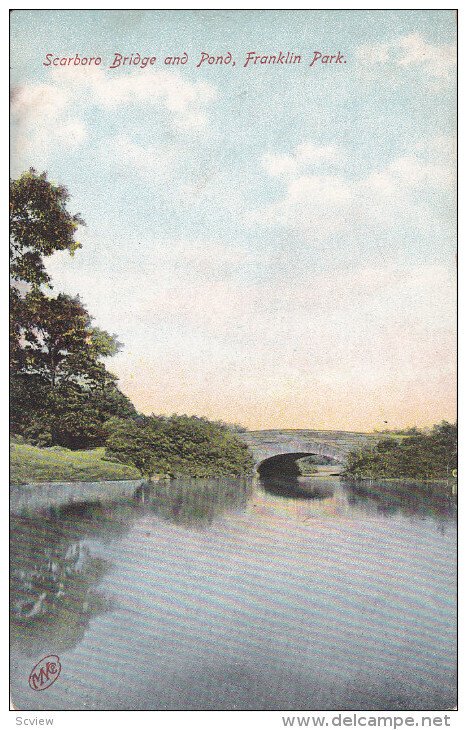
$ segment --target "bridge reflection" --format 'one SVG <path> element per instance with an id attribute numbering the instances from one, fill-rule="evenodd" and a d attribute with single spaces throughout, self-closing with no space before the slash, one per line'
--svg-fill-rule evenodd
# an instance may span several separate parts
<path id="1" fill-rule="evenodd" d="M 291 476 L 287 477 L 273 476 L 260 476 L 259 483 L 265 492 L 272 495 L 287 498 L 314 500 L 322 500 L 331 498 L 334 492 L 329 483 L 324 483 L 314 482 L 308 478 L 300 481 L 297 477 Z"/>

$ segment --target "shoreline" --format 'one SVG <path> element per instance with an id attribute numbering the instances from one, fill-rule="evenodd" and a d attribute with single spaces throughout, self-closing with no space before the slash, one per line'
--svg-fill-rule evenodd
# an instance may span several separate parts
<path id="1" fill-rule="evenodd" d="M 457 493 L 457 486 L 458 480 L 455 478 L 438 478 L 428 479 L 426 480 L 413 478 L 395 477 L 361 477 L 357 478 L 341 474 L 339 478 L 343 481 L 353 484 L 358 485 L 375 487 L 388 485 L 389 486 L 417 487 L 421 488 L 430 487 L 437 487 L 445 489 L 449 487 Z"/>
<path id="2" fill-rule="evenodd" d="M 28 511 L 34 511 L 76 503 L 102 500 L 109 501 L 129 498 L 145 482 L 144 478 L 135 480 L 103 480 L 91 482 L 79 481 L 45 482 L 16 485 L 10 484 L 10 514 L 21 514 Z"/>

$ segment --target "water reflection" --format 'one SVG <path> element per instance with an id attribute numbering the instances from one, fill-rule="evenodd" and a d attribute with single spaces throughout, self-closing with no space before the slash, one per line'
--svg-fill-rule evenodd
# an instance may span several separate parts
<path id="1" fill-rule="evenodd" d="M 211 525 L 216 518 L 229 511 L 236 510 L 245 510 L 252 491 L 252 484 L 250 480 L 227 479 L 211 480 L 204 480 L 199 479 L 185 481 L 175 480 L 152 483 L 148 482 L 142 485 L 135 491 L 134 500 L 147 510 L 156 514 L 162 519 L 187 528 L 196 529 L 205 529 Z"/>
<path id="2" fill-rule="evenodd" d="M 320 482 L 316 479 L 302 478 L 302 479 L 292 476 L 287 477 L 269 476 L 264 475 L 260 477 L 259 482 L 264 491 L 275 496 L 286 498 L 314 500 L 322 500 L 332 498 L 334 491 L 331 485 L 325 482 Z"/>
<path id="3" fill-rule="evenodd" d="M 11 554 L 10 589 L 11 629 L 12 642 L 20 646 L 23 651 L 37 651 L 45 642 L 59 651 L 74 646 L 83 636 L 91 617 L 106 610 L 108 602 L 93 589 L 109 568 L 109 562 L 92 555 L 86 540 L 96 535 L 102 536 L 108 533 L 109 527 L 114 535 L 121 536 L 124 531 L 122 522 L 107 519 L 101 505 L 81 505 L 77 508 L 54 509 L 47 515 L 28 517 L 11 517 Z"/>
<path id="4" fill-rule="evenodd" d="M 341 482 L 342 487 L 345 491 L 349 505 L 363 510 L 368 514 L 381 514 L 389 517 L 400 513 L 406 516 L 431 517 L 437 520 L 449 519 L 455 516 L 457 499 L 449 486 L 435 486 L 424 484 L 406 484 L 399 482 L 375 483 L 371 484 L 363 482 Z"/>
<path id="5" fill-rule="evenodd" d="M 455 604 L 455 503 L 449 490 L 417 488 L 412 485 L 358 485 L 333 479 L 288 477 L 283 479 L 239 480 L 176 480 L 138 486 L 132 498 L 111 502 L 77 503 L 11 518 L 12 683 L 15 703 L 23 709 L 238 709 L 272 710 L 305 706 L 312 710 L 440 709 L 454 704 Z M 27 675 L 37 660 L 49 653 L 58 653 L 67 672 L 49 693 L 30 693 Z M 122 676 L 132 678 L 122 693 Z M 134 673 L 135 655 L 143 671 Z M 92 664 L 99 649 L 99 667 Z"/>
<path id="6" fill-rule="evenodd" d="M 235 480 L 195 480 L 197 481 L 146 483 L 136 489 L 132 500 L 107 503 L 95 502 L 78 502 L 28 515 L 11 516 L 11 566 L 10 601 L 12 640 L 24 651 L 36 652 L 43 645 L 52 645 L 57 652 L 75 646 L 82 638 L 91 618 L 111 608 L 111 604 L 95 589 L 112 564 L 108 561 L 92 555 L 90 541 L 107 542 L 114 539 L 121 539 L 144 513 L 154 513 L 160 518 L 190 529 L 206 529 L 218 517 L 228 510 L 245 509 L 252 489 L 251 482 Z"/>

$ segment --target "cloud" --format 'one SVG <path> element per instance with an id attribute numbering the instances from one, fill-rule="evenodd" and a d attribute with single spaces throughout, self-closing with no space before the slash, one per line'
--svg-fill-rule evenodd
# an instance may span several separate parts
<path id="1" fill-rule="evenodd" d="M 427 138 L 422 140 L 415 145 L 416 154 L 423 154 L 435 159 L 451 160 L 453 164 L 457 153 L 457 141 L 455 136 L 445 135 L 438 135 L 436 136 Z"/>
<path id="2" fill-rule="evenodd" d="M 353 198 L 351 187 L 341 177 L 330 175 L 325 176 L 309 175 L 293 178 L 288 184 L 285 197 L 276 203 L 258 209 L 245 216 L 245 221 L 250 224 L 259 223 L 268 226 L 278 225 L 283 227 L 301 230 L 317 229 L 318 234 L 328 236 L 342 229 L 351 215 Z"/>
<path id="3" fill-rule="evenodd" d="M 114 109 L 129 105 L 158 106 L 168 111 L 171 123 L 176 129 L 187 130 L 200 129 L 206 126 L 207 122 L 206 106 L 216 97 L 216 89 L 210 84 L 203 81 L 189 82 L 178 73 L 164 70 L 133 71 L 128 73 L 107 72 L 97 67 L 56 67 L 51 76 L 58 85 L 78 90 L 81 95 L 88 95 L 88 102 L 106 109 Z"/>
<path id="4" fill-rule="evenodd" d="M 437 45 L 432 45 L 425 41 L 421 35 L 417 34 L 411 34 L 400 39 L 398 45 L 402 52 L 397 62 L 400 66 L 405 67 L 413 65 L 421 65 L 431 74 L 437 77 L 445 77 L 449 75 L 450 71 L 454 69 L 456 64 L 456 48 L 455 44 Z"/>
<path id="5" fill-rule="evenodd" d="M 146 364 L 142 371 L 165 373 L 149 390 L 136 388 L 134 394 L 122 371 L 124 384 L 135 396 L 147 398 L 144 406 L 148 411 L 174 408 L 173 401 L 165 402 L 165 390 L 173 396 L 174 381 L 181 370 L 188 385 L 184 409 L 197 394 L 202 401 L 215 392 L 214 401 L 224 407 L 240 392 L 247 419 L 271 418 L 270 410 L 300 399 L 303 410 L 312 412 L 323 403 L 338 410 L 339 406 L 367 414 L 373 393 L 377 405 L 387 412 L 398 410 L 407 418 L 407 397 L 421 399 L 438 388 L 455 387 L 455 283 L 451 272 L 442 266 L 400 268 L 364 267 L 354 271 L 343 270 L 309 274 L 306 285 L 287 282 L 272 290 L 265 282 L 253 283 L 194 277 L 158 277 L 157 285 L 141 286 L 133 299 L 129 328 L 137 327 L 144 346 L 132 353 L 132 361 L 152 353 L 151 367 Z M 251 414 L 247 412 L 252 398 L 255 404 Z M 116 314 L 109 304 L 109 319 Z"/>
<path id="6" fill-rule="evenodd" d="M 103 141 L 99 150 L 100 158 L 105 166 L 110 165 L 117 174 L 122 173 L 136 185 L 140 181 L 157 196 L 158 203 L 175 211 L 178 216 L 189 210 L 191 216 L 198 215 L 212 216 L 226 214 L 230 216 L 241 216 L 245 209 L 244 197 L 246 191 L 240 186 L 232 185 L 228 172 L 214 155 L 204 152 L 202 145 L 194 145 L 187 146 L 183 139 L 177 138 L 169 144 L 157 143 L 153 144 L 141 143 L 133 139 L 128 134 L 119 134 Z"/>
<path id="7" fill-rule="evenodd" d="M 400 37 L 388 42 L 384 42 L 372 45 L 365 45 L 358 47 L 356 57 L 361 66 L 366 66 L 369 73 L 371 68 L 382 65 L 391 64 L 400 68 L 419 67 L 429 76 L 439 79 L 447 79 L 456 66 L 456 43 L 440 45 L 430 44 L 418 33 Z"/>
<path id="8" fill-rule="evenodd" d="M 29 166 L 29 160 L 36 160 L 39 164 L 46 161 L 52 149 L 57 146 L 63 149 L 71 150 L 80 146 L 87 136 L 87 131 L 83 121 L 69 113 L 69 108 L 72 101 L 70 91 L 47 84 L 26 84 L 13 89 L 11 101 L 12 136 L 12 155 L 14 168 L 18 164 L 20 169 L 24 166 L 23 159 Z"/>
<path id="9" fill-rule="evenodd" d="M 285 195 L 278 201 L 251 211 L 244 216 L 245 222 L 250 225 L 278 226 L 304 232 L 315 237 L 326 238 L 333 234 L 380 231 L 405 223 L 418 230 L 428 230 L 433 224 L 434 213 L 427 201 L 441 190 L 453 195 L 455 187 L 455 169 L 452 155 L 439 156 L 442 144 L 438 139 L 438 160 L 425 159 L 430 145 L 426 140 L 420 149 L 394 159 L 383 168 L 374 170 L 361 178 L 348 178 L 333 172 L 302 171 L 303 167 L 300 163 L 292 164 L 298 157 L 295 153 L 290 156 L 278 156 L 268 155 L 262 163 L 269 175 L 282 177 L 286 185 Z M 284 160 L 291 160 L 287 166 Z"/>
<path id="10" fill-rule="evenodd" d="M 71 266 L 65 252 L 52 256 L 48 265 L 57 288 L 73 293 L 80 292 L 92 312 L 99 312 L 99 325 L 111 329 L 117 320 L 120 336 L 134 350 L 178 353 L 181 359 L 189 359 L 194 341 L 203 350 L 196 356 L 234 368 L 245 360 L 258 369 L 279 369 L 295 362 L 300 373 L 323 371 L 329 374 L 366 363 L 360 377 L 376 380 L 398 365 L 408 378 L 413 367 L 423 366 L 426 376 L 454 361 L 456 286 L 453 268 L 445 264 L 407 265 L 374 263 L 351 269 L 343 267 L 322 271 L 307 270 L 295 280 L 283 275 L 279 286 L 272 286 L 265 273 L 275 257 L 274 252 L 253 253 L 249 247 L 229 244 L 222 240 L 155 239 L 141 242 L 136 257 L 128 252 L 137 248 L 137 240 L 118 246 L 113 241 L 99 242 L 93 254 L 86 245 L 79 258 L 86 257 L 79 272 Z M 112 250 L 112 279 L 120 294 L 117 299 L 109 297 L 105 287 L 96 286 L 96 269 L 99 258 L 106 260 Z M 429 359 L 434 350 L 445 353 L 442 357 Z M 254 278 L 243 274 L 254 271 L 264 274 Z"/>
<path id="11" fill-rule="evenodd" d="M 277 252 L 257 251 L 219 239 L 138 239 L 120 241 L 109 238 L 92 242 L 92 236 L 79 255 L 81 269 L 71 266 L 64 251 L 51 256 L 49 267 L 57 290 L 81 293 L 89 309 L 96 314 L 99 326 L 118 332 L 126 347 L 110 364 L 121 379 L 122 388 L 147 412 L 194 412 L 241 421 L 249 425 L 292 426 L 310 421 L 342 428 L 373 428 L 382 418 L 404 425 L 426 425 L 454 412 L 450 394 L 455 392 L 455 325 L 456 291 L 454 272 L 447 264 L 400 265 L 377 262 L 351 269 L 341 265 L 331 270 L 317 271 L 305 267 L 301 278 L 281 273 L 280 284 L 272 286 L 267 274 Z M 108 288 L 95 284 L 100 261 L 104 261 L 107 273 L 110 259 L 112 284 L 119 296 L 109 297 Z"/>
<path id="12" fill-rule="evenodd" d="M 13 88 L 11 105 L 12 119 L 12 146 L 13 168 L 20 170 L 33 164 L 39 166 L 46 164 L 53 153 L 58 154 L 79 148 L 89 135 L 89 131 L 82 119 L 91 108 L 117 112 L 123 107 L 158 108 L 166 113 L 170 125 L 179 131 L 194 132 L 204 129 L 208 123 L 207 108 L 216 95 L 215 87 L 202 81 L 189 82 L 176 72 L 149 70 L 145 72 L 140 70 L 113 75 L 97 67 L 76 67 L 70 66 L 51 70 L 49 83 L 25 83 Z M 147 172 L 161 162 L 160 150 L 153 149 L 139 150 L 122 137 L 116 141 L 127 162 L 132 159 L 134 164 Z M 167 149 L 161 158 L 168 154 Z"/>
<path id="13" fill-rule="evenodd" d="M 176 170 L 180 160 L 180 156 L 174 147 L 159 145 L 141 145 L 131 140 L 127 135 L 121 134 L 107 140 L 102 148 L 103 157 L 113 161 L 119 166 L 134 171 L 143 178 L 152 180 L 169 181 Z"/>
<path id="14" fill-rule="evenodd" d="M 264 168 L 271 176 L 282 177 L 296 176 L 300 172 L 305 170 L 312 166 L 318 166 L 326 164 L 335 164 L 340 162 L 343 158 L 343 154 L 340 148 L 334 145 L 322 146 L 307 142 L 298 145 L 291 154 L 267 154 L 263 157 L 262 164 Z"/>
<path id="15" fill-rule="evenodd" d="M 369 351 L 381 346 L 381 339 L 389 339 L 392 347 L 398 349 L 397 339 L 404 330 L 422 333 L 431 329 L 451 327 L 455 310 L 455 279 L 445 266 L 423 266 L 391 267 L 365 266 L 354 270 L 338 269 L 331 272 L 309 273 L 305 282 L 283 281 L 280 287 L 272 289 L 265 280 L 255 283 L 214 276 L 204 277 L 200 264 L 195 272 L 179 268 L 177 282 L 170 276 L 160 275 L 157 287 L 144 287 L 137 296 L 138 308 L 143 318 L 158 317 L 176 321 L 188 330 L 193 329 L 227 341 L 229 334 L 236 332 L 239 340 L 257 341 L 259 349 L 267 349 L 267 357 L 273 354 L 279 341 L 293 342 L 297 351 L 309 352 L 314 363 L 325 357 L 327 366 L 354 343 L 356 354 L 367 338 L 374 338 L 366 344 Z M 333 342 L 333 348 L 317 346 L 324 331 Z M 374 339 L 375 325 L 379 336 Z M 358 301 L 358 317 L 354 311 Z"/>
<path id="16" fill-rule="evenodd" d="M 232 165 L 225 165 L 221 153 L 213 153 L 212 149 L 204 145 L 204 139 L 195 139 L 188 145 L 184 136 L 175 135 L 171 138 L 166 136 L 167 142 L 150 143 L 139 135 L 135 138 L 125 132 L 102 141 L 99 148 L 99 155 L 105 167 L 109 165 L 117 174 L 123 172 L 131 177 L 133 183 L 138 184 L 138 178 L 157 195 L 158 203 L 175 211 L 178 216 L 189 210 L 191 216 L 204 216 L 211 222 L 213 215 L 221 216 L 226 214 L 230 217 L 239 217 L 245 212 L 245 187 L 232 181 Z"/>

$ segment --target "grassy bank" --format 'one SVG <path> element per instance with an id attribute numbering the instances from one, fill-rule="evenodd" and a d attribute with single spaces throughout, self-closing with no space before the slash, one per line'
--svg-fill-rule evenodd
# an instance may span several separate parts
<path id="1" fill-rule="evenodd" d="M 62 481 L 90 481 L 140 479 L 140 474 L 136 468 L 122 464 L 109 461 L 104 458 L 104 448 L 72 451 L 61 447 L 41 448 L 26 444 L 12 443 L 11 448 L 11 476 L 10 480 L 12 484 L 25 484 L 35 482 Z"/>

